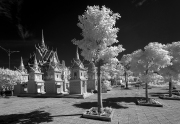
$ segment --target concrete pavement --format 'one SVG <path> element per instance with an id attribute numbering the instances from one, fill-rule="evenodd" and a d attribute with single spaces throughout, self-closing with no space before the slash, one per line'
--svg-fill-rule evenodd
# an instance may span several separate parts
<path id="1" fill-rule="evenodd" d="M 46 124 L 44 123 L 53 124 L 111 124 L 180 124 L 180 101 L 176 100 L 170 100 L 158 99 L 158 95 L 163 93 L 167 93 L 167 90 L 160 88 L 155 88 L 149 89 L 149 96 L 156 99 L 165 106 L 161 107 L 139 106 L 135 104 L 135 97 L 140 97 L 145 96 L 145 90 L 141 88 L 142 89 L 125 90 L 121 90 L 121 88 L 116 88 L 106 93 L 102 93 L 103 103 L 104 107 L 111 106 L 114 110 L 114 114 L 112 122 L 108 122 L 96 120 L 81 118 L 82 113 L 87 109 L 94 106 L 97 106 L 97 94 L 96 94 L 85 99 L 63 98 L 19 98 L 15 97 L 7 99 L 0 98 L 0 121 L 4 121 L 3 123 L 13 124 L 20 123 L 28 123 L 30 124 L 35 123 L 39 123 Z"/>

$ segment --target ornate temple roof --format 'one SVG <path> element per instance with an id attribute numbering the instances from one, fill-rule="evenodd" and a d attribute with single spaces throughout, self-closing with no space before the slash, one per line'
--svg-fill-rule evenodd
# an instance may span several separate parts
<path id="1" fill-rule="evenodd" d="M 78 48 L 77 46 L 76 54 L 76 58 L 72 59 L 74 60 L 73 64 L 71 68 L 79 68 L 85 70 L 87 70 L 87 68 L 85 68 L 79 57 Z"/>
<path id="2" fill-rule="evenodd" d="M 22 74 L 27 74 L 27 69 L 25 69 L 23 62 L 22 56 L 21 58 L 21 62 L 19 68 L 16 70 L 18 71 Z"/>
<path id="3" fill-rule="evenodd" d="M 35 56 L 38 64 L 38 65 L 42 66 L 49 65 L 51 64 L 51 60 L 52 58 L 56 58 L 56 62 L 57 61 L 59 66 L 61 66 L 61 65 L 58 58 L 57 51 L 49 50 L 45 44 L 44 40 L 43 31 L 42 32 L 42 41 L 40 45 L 39 44 L 36 46 L 35 47 L 36 51 L 35 51 L 34 55 L 31 56 L 31 54 L 27 65 L 27 66 L 32 67 L 32 66 L 34 63 Z"/>
<path id="4" fill-rule="evenodd" d="M 53 55 L 51 59 L 50 58 L 49 69 L 60 72 L 61 70 L 62 72 L 62 65 L 60 65 L 58 60 L 56 56 L 57 56 L 57 52 L 53 52 Z"/>
<path id="5" fill-rule="evenodd" d="M 91 61 L 88 65 L 88 71 L 96 71 L 96 67 L 94 63 L 92 62 Z"/>
<path id="6" fill-rule="evenodd" d="M 36 73 L 41 73 L 40 67 L 38 65 L 37 58 L 36 60 L 36 56 L 35 54 L 33 66 L 29 68 L 32 69 L 30 70 Z"/>

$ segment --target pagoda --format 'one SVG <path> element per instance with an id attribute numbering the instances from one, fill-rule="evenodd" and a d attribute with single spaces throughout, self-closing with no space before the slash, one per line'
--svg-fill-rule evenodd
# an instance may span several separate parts
<path id="1" fill-rule="evenodd" d="M 23 62 L 22 56 L 21 58 L 21 62 L 19 68 L 16 70 L 21 73 L 22 77 L 21 75 L 21 81 L 16 83 L 16 85 L 14 87 L 14 95 L 22 94 L 27 92 L 27 86 L 28 78 L 28 74 L 27 69 L 25 69 Z"/>
<path id="2" fill-rule="evenodd" d="M 76 58 L 72 60 L 74 60 L 71 67 L 71 73 L 70 84 L 70 88 L 69 90 L 70 94 L 79 94 L 84 95 L 82 94 L 87 93 L 87 68 L 85 68 L 79 57 L 78 51 L 78 47 L 77 46 L 76 57 Z"/>

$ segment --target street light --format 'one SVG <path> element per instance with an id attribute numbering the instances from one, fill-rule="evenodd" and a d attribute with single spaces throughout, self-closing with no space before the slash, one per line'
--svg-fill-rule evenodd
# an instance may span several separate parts
<path id="1" fill-rule="evenodd" d="M 9 70 L 10 68 L 10 56 L 11 54 L 17 52 L 21 52 L 19 51 L 11 51 L 10 49 L 6 50 L 6 49 L 0 46 L 0 48 L 6 51 L 9 57 Z"/>

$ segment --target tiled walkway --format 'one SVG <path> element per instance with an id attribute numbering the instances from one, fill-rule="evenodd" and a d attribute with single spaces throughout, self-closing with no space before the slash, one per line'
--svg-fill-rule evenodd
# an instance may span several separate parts
<path id="1" fill-rule="evenodd" d="M 0 124 L 7 123 L 8 124 L 19 124 L 23 123 L 28 124 L 37 124 L 41 123 L 46 124 L 44 123 L 53 124 L 111 124 L 180 124 L 180 101 L 176 100 L 162 100 L 157 97 L 159 94 L 167 92 L 167 90 L 158 88 L 153 88 L 149 90 L 149 96 L 155 98 L 165 106 L 159 107 L 138 106 L 134 103 L 135 101 L 135 97 L 139 97 L 144 96 L 144 89 L 122 90 L 119 88 L 117 88 L 102 94 L 103 100 L 103 106 L 111 106 L 114 110 L 114 114 L 112 122 L 108 122 L 96 120 L 81 118 L 82 113 L 89 108 L 97 105 L 97 96 L 96 94 L 85 99 L 63 98 L 26 98 L 22 97 L 20 98 L 15 97 L 7 99 L 1 98 L 0 99 Z M 1 121 L 5 121 L 3 123 Z"/>

